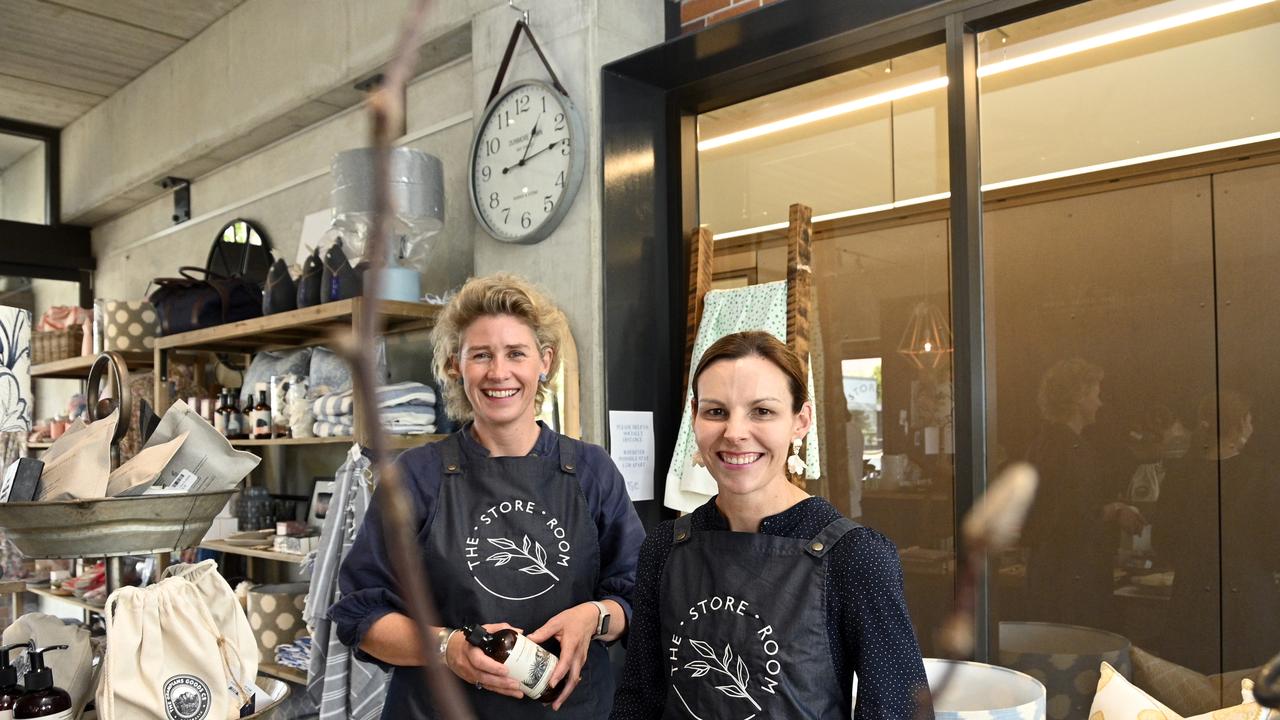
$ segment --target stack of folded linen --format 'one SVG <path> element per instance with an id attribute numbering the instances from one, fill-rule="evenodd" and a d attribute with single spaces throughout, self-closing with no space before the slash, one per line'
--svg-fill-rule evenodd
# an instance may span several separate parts
<path id="1" fill-rule="evenodd" d="M 409 381 L 381 387 L 377 390 L 377 400 L 381 422 L 385 431 L 391 434 L 404 435 L 429 434 L 435 431 L 435 414 L 436 394 L 431 387 L 422 383 Z M 352 435 L 354 423 L 353 391 L 348 390 L 322 396 L 313 402 L 313 410 L 316 422 L 312 430 L 317 437 L 334 437 Z"/>
<path id="2" fill-rule="evenodd" d="M 292 643 L 275 646 L 275 664 L 306 671 L 309 667 L 312 648 L 312 637 L 302 637 Z"/>

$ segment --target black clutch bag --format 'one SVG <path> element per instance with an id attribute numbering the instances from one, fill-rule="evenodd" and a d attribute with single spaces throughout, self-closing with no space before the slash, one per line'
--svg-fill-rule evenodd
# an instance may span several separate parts
<path id="1" fill-rule="evenodd" d="M 352 267 L 343 249 L 340 238 L 324 255 L 321 288 L 321 302 L 330 302 L 348 299 L 362 294 L 362 281 L 356 269 Z"/>
<path id="2" fill-rule="evenodd" d="M 323 276 L 323 264 L 320 258 L 318 247 L 307 258 L 303 266 L 301 275 L 297 283 L 297 298 L 296 303 L 299 308 L 309 307 L 321 304 L 321 291 Z"/>
<path id="3" fill-rule="evenodd" d="M 277 258 L 269 269 L 263 294 L 263 314 L 268 315 L 297 309 L 297 290 L 294 282 L 289 273 L 287 264 L 283 258 Z"/>

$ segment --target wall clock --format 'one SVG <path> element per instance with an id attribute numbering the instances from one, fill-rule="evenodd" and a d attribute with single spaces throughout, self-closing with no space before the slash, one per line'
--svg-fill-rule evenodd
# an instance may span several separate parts
<path id="1" fill-rule="evenodd" d="M 575 105 L 551 70 L 553 84 L 535 80 L 518 80 L 498 90 L 521 29 L 528 33 L 525 23 L 518 23 L 487 104 L 478 124 L 470 155 L 470 197 L 476 217 L 487 232 L 498 241 L 527 244 L 539 242 L 551 234 L 567 214 L 583 179 L 587 149 L 585 124 Z M 530 39 L 545 65 L 546 60 L 529 32 Z"/>

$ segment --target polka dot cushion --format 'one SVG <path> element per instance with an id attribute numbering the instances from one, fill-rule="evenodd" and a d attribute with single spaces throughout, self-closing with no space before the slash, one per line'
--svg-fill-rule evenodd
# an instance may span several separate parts
<path id="1" fill-rule="evenodd" d="M 125 301 L 105 300 L 102 317 L 104 330 L 104 349 L 111 351 L 144 351 L 153 349 L 155 338 L 159 332 L 159 324 L 158 317 L 152 304 L 145 300 Z"/>
<path id="2" fill-rule="evenodd" d="M 1280 720 L 1280 715 L 1260 707 L 1252 698 L 1252 681 L 1246 680 L 1243 684 L 1243 704 L 1185 718 L 1167 707 L 1128 681 L 1110 665 L 1104 662 L 1101 667 L 1097 691 L 1089 713 L 1089 720 Z"/>

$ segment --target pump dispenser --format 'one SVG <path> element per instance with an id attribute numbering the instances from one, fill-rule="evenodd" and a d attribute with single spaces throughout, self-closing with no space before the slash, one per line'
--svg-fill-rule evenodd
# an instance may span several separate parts
<path id="1" fill-rule="evenodd" d="M 52 670 L 45 666 L 44 653 L 53 650 L 67 649 L 68 645 L 58 645 L 36 648 L 33 640 L 28 647 L 29 670 L 24 674 L 24 684 L 28 693 L 20 698 L 14 706 L 13 715 L 14 719 L 43 718 L 50 720 L 71 720 L 74 713 L 70 694 L 63 689 L 55 686 Z"/>
<path id="2" fill-rule="evenodd" d="M 17 668 L 10 664 L 10 652 L 14 649 L 26 647 L 27 643 L 17 643 L 0 647 L 0 720 L 13 720 L 13 707 L 25 691 L 18 683 Z"/>

